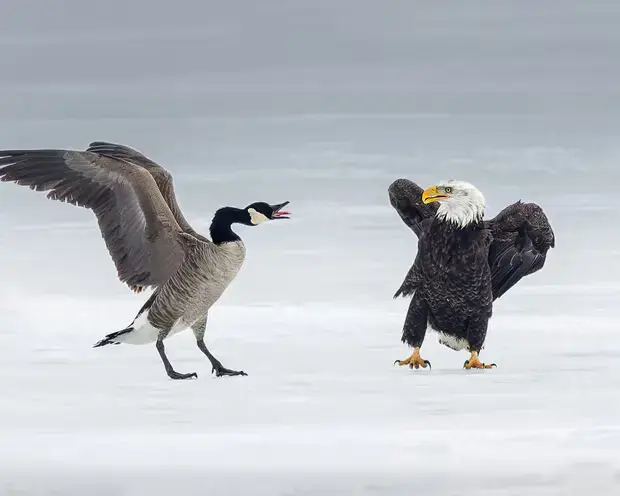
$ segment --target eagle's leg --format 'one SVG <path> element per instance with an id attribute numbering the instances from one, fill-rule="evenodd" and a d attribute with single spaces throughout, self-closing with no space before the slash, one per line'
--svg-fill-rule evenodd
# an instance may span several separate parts
<path id="1" fill-rule="evenodd" d="M 476 318 L 472 318 L 469 322 L 467 332 L 467 339 L 469 343 L 470 358 L 464 362 L 463 368 L 468 369 L 475 368 L 482 369 L 489 369 L 496 366 L 496 364 L 486 364 L 480 361 L 478 355 L 484 343 L 486 336 L 488 325 L 488 320 L 490 316 L 484 315 Z"/>
<path id="2" fill-rule="evenodd" d="M 209 360 L 212 366 L 212 373 L 214 372 L 217 377 L 224 376 L 247 376 L 246 372 L 232 370 L 225 368 L 221 363 L 208 349 L 204 341 L 207 319 L 207 315 L 205 312 L 205 315 L 194 323 L 191 327 L 195 335 L 198 347 Z"/>
<path id="3" fill-rule="evenodd" d="M 427 327 L 428 311 L 428 307 L 425 301 L 415 293 L 409 306 L 405 321 L 403 328 L 402 341 L 415 349 L 411 356 L 404 360 L 396 360 L 394 363 L 400 366 L 407 365 L 411 368 L 421 368 L 431 367 L 431 363 L 421 357 L 419 351 L 424 339 Z"/>
<path id="4" fill-rule="evenodd" d="M 397 360 L 394 362 L 400 366 L 409 365 L 409 368 L 413 368 L 417 369 L 420 367 L 425 368 L 427 367 L 431 368 L 431 363 L 427 360 L 424 359 L 420 356 L 419 347 L 415 347 L 413 352 L 410 357 L 404 360 Z"/>
<path id="5" fill-rule="evenodd" d="M 485 369 L 489 369 L 497 365 L 493 363 L 489 364 L 486 364 L 480 361 L 477 352 L 472 350 L 471 355 L 469 359 L 464 362 L 464 368 L 469 369 L 474 368 Z"/>

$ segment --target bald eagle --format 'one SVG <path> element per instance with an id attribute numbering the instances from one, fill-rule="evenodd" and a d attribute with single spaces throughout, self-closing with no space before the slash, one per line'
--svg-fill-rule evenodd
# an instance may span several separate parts
<path id="1" fill-rule="evenodd" d="M 415 369 L 430 367 L 430 362 L 421 358 L 420 351 L 428 327 L 438 333 L 440 343 L 456 351 L 467 349 L 471 354 L 464 364 L 465 368 L 490 368 L 496 365 L 480 362 L 479 354 L 485 340 L 494 302 L 524 277 L 538 271 L 544 266 L 548 250 L 555 246 L 555 235 L 542 208 L 534 203 L 517 202 L 508 206 L 492 219 L 483 221 L 485 198 L 479 190 L 467 182 L 453 180 L 423 189 L 409 179 L 397 179 L 388 188 L 390 202 L 406 225 L 412 229 L 418 238 L 418 248 L 414 263 L 393 298 L 412 296 L 403 327 L 402 341 L 414 349 L 409 358 L 394 362 Z"/>

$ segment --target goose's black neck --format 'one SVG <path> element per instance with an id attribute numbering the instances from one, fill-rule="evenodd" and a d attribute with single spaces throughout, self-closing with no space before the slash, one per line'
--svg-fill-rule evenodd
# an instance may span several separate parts
<path id="1" fill-rule="evenodd" d="M 224 207 L 215 212 L 210 228 L 210 233 L 212 241 L 216 244 L 220 244 L 230 242 L 240 241 L 241 238 L 232 230 L 232 224 L 237 223 L 248 223 L 250 219 L 249 213 L 244 210 L 233 207 Z"/>

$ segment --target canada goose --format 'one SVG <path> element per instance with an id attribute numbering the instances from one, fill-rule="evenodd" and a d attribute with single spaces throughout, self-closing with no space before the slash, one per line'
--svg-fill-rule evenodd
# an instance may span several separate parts
<path id="1" fill-rule="evenodd" d="M 289 213 L 282 210 L 289 202 L 272 205 L 263 202 L 253 203 L 244 208 L 224 207 L 216 211 L 210 227 L 211 240 L 195 232 L 183 216 L 176 201 L 170 173 L 137 151 L 125 146 L 106 142 L 92 142 L 86 151 L 49 149 L 0 151 L 0 179 L 27 186 L 38 191 L 49 191 L 47 197 L 91 209 L 96 215 L 103 238 L 117 269 L 119 279 L 135 291 L 141 291 L 148 287 L 155 287 L 154 292 L 127 328 L 110 334 L 93 346 L 97 347 L 119 343 L 144 344 L 154 342 L 169 377 L 173 379 L 197 378 L 197 373 L 179 373 L 174 370 L 165 353 L 163 339 L 190 327 L 195 335 L 198 347 L 209 359 L 216 376 L 247 374 L 225 368 L 208 350 L 204 341 L 208 310 L 218 300 L 240 269 L 245 257 L 245 245 L 231 227 L 235 223 L 255 226 L 269 220 L 289 218 Z"/>

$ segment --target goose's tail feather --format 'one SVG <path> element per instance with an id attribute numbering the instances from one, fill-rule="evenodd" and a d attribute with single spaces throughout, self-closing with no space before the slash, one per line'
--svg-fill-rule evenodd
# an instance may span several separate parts
<path id="1" fill-rule="evenodd" d="M 117 340 L 118 337 L 128 333 L 134 330 L 134 328 L 130 326 L 128 328 L 108 334 L 101 340 L 96 343 L 93 348 L 100 347 L 111 344 L 121 344 L 121 342 Z"/>

